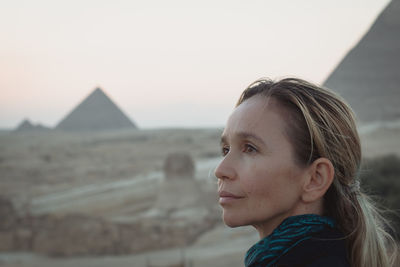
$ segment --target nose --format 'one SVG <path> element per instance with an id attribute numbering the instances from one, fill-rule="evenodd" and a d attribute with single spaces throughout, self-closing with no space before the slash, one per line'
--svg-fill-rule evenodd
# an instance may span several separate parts
<path id="1" fill-rule="evenodd" d="M 233 179 L 236 177 L 236 173 L 232 159 L 229 158 L 229 155 L 226 155 L 221 161 L 215 170 L 215 175 L 218 179 L 222 180 L 227 179 Z"/>

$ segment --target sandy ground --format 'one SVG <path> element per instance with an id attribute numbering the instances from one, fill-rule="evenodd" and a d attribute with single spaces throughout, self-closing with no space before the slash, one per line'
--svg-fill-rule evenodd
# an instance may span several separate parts
<path id="1" fill-rule="evenodd" d="M 196 178 L 210 188 L 216 187 L 213 171 L 219 160 L 219 140 L 222 129 L 164 129 L 162 130 L 127 131 L 94 134 L 9 134 L 4 132 L 0 134 L 0 193 L 11 199 L 21 213 L 29 212 L 33 214 L 81 212 L 110 219 L 123 218 L 134 219 L 137 214 L 150 208 L 154 202 L 156 191 L 156 184 L 163 179 L 162 168 L 165 157 L 172 152 L 189 152 L 196 162 Z M 187 262 L 192 262 L 192 266 L 203 266 L 226 267 L 243 266 L 243 254 L 258 239 L 255 231 L 250 228 L 229 229 L 221 224 L 201 236 L 194 244 L 183 249 L 174 249 L 122 256 L 101 256 L 57 259 L 28 253 L 0 253 L 0 266 L 62 266 L 146 266 L 146 261 L 155 265 L 161 263 L 178 263 L 183 254 Z M 362 129 L 361 139 L 365 158 L 388 154 L 400 154 L 400 127 L 391 125 L 387 127 L 382 125 Z"/>
<path id="2" fill-rule="evenodd" d="M 177 152 L 187 152 L 191 154 L 195 161 L 200 161 L 200 166 L 209 159 L 219 156 L 219 142 L 220 130 L 213 129 L 179 130 L 163 130 L 127 131 L 93 134 L 58 134 L 54 133 L 34 134 L 0 134 L 0 162 L 1 184 L 0 193 L 14 200 L 17 205 L 32 205 L 32 207 L 26 206 L 21 208 L 34 208 L 53 196 L 53 199 L 62 198 L 64 193 L 69 194 L 73 191 L 82 196 L 90 194 L 92 189 L 98 187 L 106 190 L 107 185 L 128 182 L 134 178 L 152 176 L 152 173 L 161 173 L 165 157 L 170 153 Z M 36 200 L 31 203 L 32 199 Z"/>
<path id="3" fill-rule="evenodd" d="M 118 256 L 106 256 L 84 257 L 63 259 L 51 258 L 46 257 L 29 253 L 4 253 L 0 254 L 0 266 L 5 266 L 9 267 L 14 266 L 44 267 L 57 266 L 61 267 L 76 266 L 95 267 L 116 266 L 121 267 L 130 266 L 145 267 L 147 263 L 159 266 L 168 266 L 168 264 L 174 264 L 178 263 L 183 259 L 189 265 L 190 263 L 194 267 L 214 266 L 212 267 L 242 266 L 244 254 L 247 248 L 257 241 L 257 236 L 254 230 L 249 228 L 231 229 L 221 225 L 206 234 L 191 246 L 184 249 L 175 249 L 156 251 L 134 255 Z M 214 241 L 218 238 L 218 242 Z"/>

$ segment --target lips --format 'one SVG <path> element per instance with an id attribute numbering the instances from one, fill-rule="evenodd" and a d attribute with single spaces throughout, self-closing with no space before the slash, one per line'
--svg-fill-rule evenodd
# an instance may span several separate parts
<path id="1" fill-rule="evenodd" d="M 242 198 L 232 193 L 225 191 L 220 191 L 219 194 L 220 197 L 227 197 L 238 198 Z"/>
<path id="2" fill-rule="evenodd" d="M 236 195 L 227 191 L 220 191 L 219 194 L 219 201 L 220 205 L 232 203 L 240 199 L 245 198 L 242 196 Z"/>

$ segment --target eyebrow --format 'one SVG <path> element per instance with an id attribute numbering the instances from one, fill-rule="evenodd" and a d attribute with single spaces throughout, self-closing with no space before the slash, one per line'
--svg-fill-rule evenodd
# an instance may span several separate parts
<path id="1" fill-rule="evenodd" d="M 265 143 L 260 137 L 253 133 L 249 132 L 239 132 L 235 133 L 235 135 L 242 139 L 251 139 L 255 140 L 263 145 L 265 145 Z M 222 134 L 220 143 L 222 144 L 226 144 L 227 142 L 227 136 Z"/>

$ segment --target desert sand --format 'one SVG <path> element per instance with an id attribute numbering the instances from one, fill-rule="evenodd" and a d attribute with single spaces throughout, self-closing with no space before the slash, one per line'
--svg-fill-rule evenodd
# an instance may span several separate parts
<path id="1" fill-rule="evenodd" d="M 223 225 L 216 197 L 216 179 L 213 172 L 220 159 L 219 139 L 222 129 L 156 129 L 152 130 L 131 130 L 86 134 L 54 132 L 40 133 L 11 133 L 3 132 L 0 136 L 0 165 L 1 181 L 0 194 L 10 200 L 19 215 L 42 216 L 48 213 L 58 217 L 78 213 L 114 224 L 122 223 L 126 224 L 135 223 L 150 218 L 163 220 L 160 211 L 165 205 L 158 206 L 157 202 L 166 182 L 163 168 L 165 159 L 169 154 L 179 152 L 189 154 L 193 159 L 195 169 L 194 176 L 190 178 L 198 187 L 192 187 L 183 185 L 176 192 L 183 189 L 198 190 L 210 201 L 199 201 L 188 206 L 179 206 L 181 210 L 169 212 L 169 223 L 174 215 L 174 223 L 194 225 L 193 218 L 202 219 L 202 212 L 214 212 L 212 216 L 217 216 L 217 221 L 193 240 L 183 246 L 179 244 L 161 249 L 147 249 L 143 252 L 101 255 L 85 255 L 62 257 L 53 257 L 30 251 L 4 251 L 0 253 L 0 266 L 146 266 L 150 264 L 157 266 L 166 266 L 184 261 L 190 266 L 242 266 L 244 253 L 258 238 L 256 232 L 250 227 L 230 229 Z M 361 137 L 365 158 L 392 153 L 400 155 L 400 127 L 387 126 L 361 128 Z M 162 202 L 168 201 L 168 194 L 163 194 Z M 176 196 L 172 195 L 170 201 L 177 201 Z"/>

